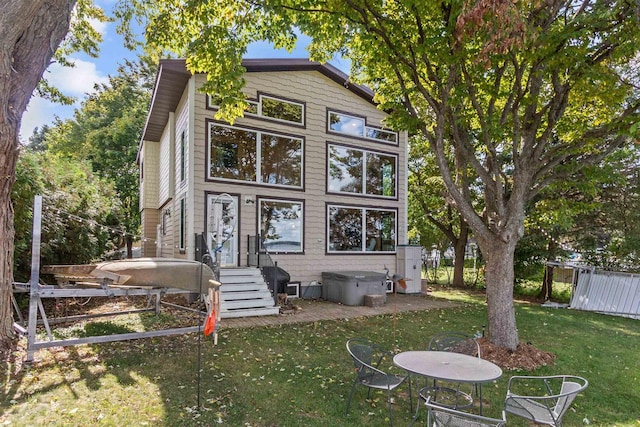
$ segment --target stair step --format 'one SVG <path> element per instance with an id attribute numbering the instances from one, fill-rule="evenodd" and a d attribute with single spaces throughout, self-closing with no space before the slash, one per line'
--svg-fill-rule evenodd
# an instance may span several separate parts
<path id="1" fill-rule="evenodd" d="M 222 319 L 229 318 L 252 317 L 272 315 L 279 315 L 279 307 L 268 307 L 270 308 L 265 308 L 247 309 L 239 310 L 221 311 L 220 315 Z"/>
<path id="2" fill-rule="evenodd" d="M 224 283 L 221 289 L 221 293 L 231 293 L 240 292 L 255 291 L 266 290 L 270 292 L 266 284 L 252 283 L 242 283 L 232 284 Z"/>
<path id="3" fill-rule="evenodd" d="M 240 300 L 226 301 L 221 304 L 221 312 L 232 310 L 250 308 L 270 308 L 275 307 L 272 298 L 266 299 L 256 299 Z"/>
<path id="4" fill-rule="evenodd" d="M 238 300 L 263 299 L 270 299 L 273 303 L 273 298 L 268 290 L 258 290 L 254 291 L 240 292 L 235 292 L 221 293 L 221 302 L 233 301 Z"/>
<path id="5" fill-rule="evenodd" d="M 221 291 L 221 318 L 262 316 L 279 314 L 279 307 L 275 304 L 272 296 L 267 284 L 258 268 L 232 268 L 228 269 L 221 269 L 220 273 Z"/>
<path id="6" fill-rule="evenodd" d="M 233 268 L 231 269 L 221 269 L 220 272 L 221 277 L 244 276 L 255 276 L 262 277 L 260 269 L 256 268 Z"/>
<path id="7" fill-rule="evenodd" d="M 221 277 L 221 283 L 228 285 L 240 284 L 245 283 L 249 283 L 264 284 L 265 282 L 262 277 L 252 277 L 233 276 L 231 277 Z"/>

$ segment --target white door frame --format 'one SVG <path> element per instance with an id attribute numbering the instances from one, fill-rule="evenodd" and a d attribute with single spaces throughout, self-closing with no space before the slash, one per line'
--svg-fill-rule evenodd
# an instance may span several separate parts
<path id="1" fill-rule="evenodd" d="M 222 204 L 228 208 L 232 200 L 235 205 L 235 218 L 236 224 L 231 230 L 231 224 L 227 223 L 223 234 L 227 232 L 232 232 L 231 236 L 222 246 L 220 253 L 220 267 L 238 267 L 239 251 L 238 229 L 239 219 L 239 205 L 238 203 L 239 197 L 236 195 L 207 194 L 206 242 L 212 256 L 215 256 L 214 252 L 217 247 L 217 241 L 213 241 L 219 225 L 219 221 L 213 217 L 221 213 L 215 208 L 214 203 Z"/>

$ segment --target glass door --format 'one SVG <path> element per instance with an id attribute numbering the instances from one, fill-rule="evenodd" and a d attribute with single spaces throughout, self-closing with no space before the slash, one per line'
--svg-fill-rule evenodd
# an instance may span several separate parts
<path id="1" fill-rule="evenodd" d="M 209 195 L 207 203 L 208 208 L 207 221 L 207 244 L 213 256 L 216 256 L 215 251 L 220 247 L 220 267 L 238 267 L 238 234 L 237 230 L 238 214 L 238 197 L 225 194 L 219 195 Z"/>

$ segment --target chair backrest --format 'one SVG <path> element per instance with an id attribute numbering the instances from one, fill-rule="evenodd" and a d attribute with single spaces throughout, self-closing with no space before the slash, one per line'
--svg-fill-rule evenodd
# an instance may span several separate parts
<path id="1" fill-rule="evenodd" d="M 461 332 L 450 331 L 438 333 L 432 337 L 428 345 L 428 350 L 437 351 L 446 351 L 460 353 L 474 356 L 481 357 L 479 344 L 473 336 Z"/>
<path id="2" fill-rule="evenodd" d="M 501 427 L 506 425 L 506 420 L 504 412 L 502 414 L 502 419 L 497 419 L 460 411 L 450 408 L 440 406 L 431 402 L 431 396 L 427 399 L 426 404 L 428 411 L 428 425 L 438 427 Z"/>
<path id="3" fill-rule="evenodd" d="M 383 349 L 367 340 L 360 338 L 352 338 L 347 341 L 346 347 L 353 360 L 354 364 L 359 376 L 361 377 L 370 375 L 372 370 L 378 370 L 379 365 L 387 354 Z"/>
<path id="4" fill-rule="evenodd" d="M 510 413 L 535 421 L 553 425 L 560 425 L 562 417 L 567 411 L 578 394 L 588 387 L 588 381 L 581 377 L 566 375 L 555 375 L 551 376 L 514 376 L 509 379 L 505 408 L 506 412 Z"/>
<path id="5" fill-rule="evenodd" d="M 563 381 L 558 399 L 554 408 L 554 411 L 559 419 L 568 410 L 578 393 L 584 389 L 588 384 L 586 380 L 580 381 L 581 379 L 569 377 L 566 377 Z"/>

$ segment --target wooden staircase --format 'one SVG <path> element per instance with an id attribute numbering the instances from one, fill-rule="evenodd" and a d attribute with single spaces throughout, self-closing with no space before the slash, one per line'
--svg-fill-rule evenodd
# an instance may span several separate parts
<path id="1" fill-rule="evenodd" d="M 259 268 L 251 267 L 245 268 L 223 268 L 220 270 L 221 294 L 221 309 L 220 307 L 221 318 L 230 318 L 275 315 L 279 314 L 279 308 L 276 304 L 266 282 L 263 277 Z"/>

